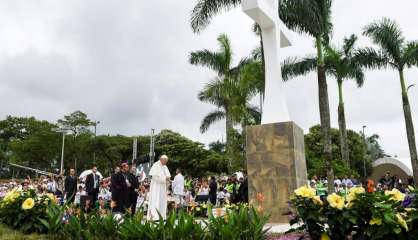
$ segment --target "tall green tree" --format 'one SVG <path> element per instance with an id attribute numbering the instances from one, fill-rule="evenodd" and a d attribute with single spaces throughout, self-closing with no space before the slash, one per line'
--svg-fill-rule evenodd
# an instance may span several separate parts
<path id="1" fill-rule="evenodd" d="M 366 164 L 366 171 L 370 174 L 372 171 L 372 160 L 373 160 L 367 152 L 367 147 L 361 134 L 351 130 L 347 130 L 347 136 L 351 159 L 352 163 L 349 169 L 342 160 L 340 152 L 341 150 L 338 143 L 339 134 L 339 130 L 332 128 L 331 131 L 333 153 L 334 151 L 332 164 L 335 170 L 335 175 L 339 177 L 348 176 L 352 174 L 358 176 L 362 176 L 364 171 L 364 161 Z M 323 157 L 323 140 L 319 124 L 309 128 L 309 132 L 305 134 L 305 150 L 308 174 L 311 177 L 315 175 L 320 177 L 326 176 L 325 163 Z M 376 140 L 376 146 L 380 146 Z"/>
<path id="2" fill-rule="evenodd" d="M 358 62 L 355 56 L 355 51 L 354 46 L 357 40 L 356 35 L 352 35 L 349 37 L 344 39 L 344 44 L 340 49 L 329 46 L 325 46 L 324 57 L 324 62 L 327 75 L 334 77 L 337 81 L 339 98 L 338 111 L 338 116 L 340 139 L 339 137 L 342 159 L 347 166 L 350 167 L 350 163 L 349 150 L 347 141 L 347 132 L 344 106 L 343 89 L 343 81 L 350 79 L 354 79 L 360 88 L 364 82 L 364 73 L 362 67 Z M 303 59 L 292 58 L 285 60 L 282 69 L 283 78 L 287 80 L 292 77 L 306 74 L 317 69 L 317 61 L 315 57 L 307 57 Z"/>
<path id="3" fill-rule="evenodd" d="M 326 76 L 326 71 L 324 51 L 324 46 L 328 45 L 330 35 L 332 32 L 333 26 L 331 20 L 331 12 L 332 0 L 281 0 L 279 3 L 279 15 L 283 22 L 292 30 L 300 33 L 309 35 L 314 39 L 317 52 L 316 56 L 319 103 L 321 130 L 324 139 L 323 152 L 323 157 L 325 161 L 325 167 L 327 171 L 328 185 L 329 192 L 334 192 L 334 187 L 333 182 L 334 176 L 332 164 L 332 147 L 330 131 L 331 126 L 328 91 Z"/>
<path id="4" fill-rule="evenodd" d="M 91 130 L 88 128 L 94 124 L 88 117 L 87 114 L 84 113 L 80 111 L 75 111 L 69 115 L 65 115 L 63 119 L 59 119 L 57 122 L 60 127 L 66 130 L 68 130 L 72 132 L 73 146 L 74 146 L 73 151 L 71 154 L 74 162 L 74 166 L 73 166 L 76 170 L 80 167 L 76 165 L 78 164 L 78 157 L 80 150 L 81 149 L 77 149 L 77 146 L 81 146 L 76 143 L 77 139 L 80 135 L 85 135 L 83 134 L 91 135 Z"/>
<path id="5" fill-rule="evenodd" d="M 249 105 L 253 92 L 250 84 L 245 81 L 240 81 L 240 71 L 246 63 L 246 60 L 241 61 L 236 67 L 232 67 L 232 50 L 229 38 L 224 33 L 218 37 L 219 49 L 216 53 L 206 49 L 198 51 L 192 52 L 189 59 L 191 64 L 208 67 L 217 73 L 217 77 L 206 84 L 204 88 L 198 95 L 200 101 L 209 103 L 214 105 L 218 108 L 205 116 L 201 124 L 200 129 L 202 133 L 206 132 L 211 125 L 217 121 L 225 119 L 226 139 L 226 151 L 229 161 L 229 169 L 232 170 L 233 154 L 234 150 L 231 141 L 232 135 L 234 130 L 233 127 L 235 123 L 249 122 L 251 118 L 257 119 L 257 109 Z"/>
<path id="6" fill-rule="evenodd" d="M 413 171 L 415 183 L 418 184 L 418 160 L 414 128 L 407 88 L 404 72 L 405 69 L 409 68 L 418 61 L 418 41 L 406 41 L 398 24 L 394 21 L 384 17 L 382 20 L 374 22 L 364 27 L 363 34 L 371 39 L 379 48 L 377 49 L 369 47 L 358 51 L 358 61 L 368 68 L 375 69 L 387 68 L 388 67 L 397 71 L 398 71 L 401 88 L 401 94 L 408 142 L 410 155 Z"/>

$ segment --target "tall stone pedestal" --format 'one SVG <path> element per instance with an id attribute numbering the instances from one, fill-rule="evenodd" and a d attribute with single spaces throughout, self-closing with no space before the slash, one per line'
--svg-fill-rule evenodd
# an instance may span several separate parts
<path id="1" fill-rule="evenodd" d="M 249 189 L 249 198 L 250 202 L 257 202 L 257 194 L 261 193 L 264 197 L 263 207 L 265 212 L 270 215 L 270 222 L 275 223 L 288 223 L 288 217 L 282 215 L 289 211 L 288 202 L 295 189 L 299 187 L 307 184 L 307 178 L 303 130 L 292 122 L 284 122 L 280 123 L 268 124 L 247 127 L 246 132 L 247 137 L 246 142 L 247 166 Z"/>

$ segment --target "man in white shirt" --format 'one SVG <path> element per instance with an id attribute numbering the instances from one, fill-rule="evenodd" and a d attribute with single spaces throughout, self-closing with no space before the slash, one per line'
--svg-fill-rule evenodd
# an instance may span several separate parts
<path id="1" fill-rule="evenodd" d="M 183 202 L 184 188 L 184 177 L 182 174 L 181 169 L 177 168 L 176 173 L 176 175 L 173 182 L 172 183 L 172 189 L 174 196 L 176 207 L 179 208 L 183 206 L 184 200 Z"/>

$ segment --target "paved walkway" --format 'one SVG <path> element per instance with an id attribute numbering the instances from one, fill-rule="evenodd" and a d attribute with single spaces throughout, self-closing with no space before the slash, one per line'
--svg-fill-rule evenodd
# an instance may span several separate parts
<path id="1" fill-rule="evenodd" d="M 271 223 L 267 223 L 264 228 L 267 229 L 269 228 L 269 233 L 282 233 L 286 232 L 292 228 L 290 225 L 291 224 L 287 224 Z M 293 225 L 293 228 L 297 228 L 298 227 L 297 225 Z"/>

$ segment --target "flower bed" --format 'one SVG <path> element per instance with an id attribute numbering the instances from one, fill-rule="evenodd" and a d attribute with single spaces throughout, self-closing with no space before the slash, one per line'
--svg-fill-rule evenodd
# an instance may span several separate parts
<path id="1" fill-rule="evenodd" d="M 53 194 L 40 195 L 36 195 L 33 190 L 25 191 L 19 191 L 15 189 L 7 193 L 0 202 L 0 222 L 5 224 L 24 233 L 45 233 L 47 230 L 42 222 L 46 220 L 47 216 L 46 212 L 48 207 L 56 204 L 56 200 Z"/>
<path id="2" fill-rule="evenodd" d="M 33 191 L 21 192 L 13 190 L 6 195 L 0 202 L 0 221 L 9 227 L 25 233 L 47 233 L 51 239 L 70 239 L 103 240 L 158 239 L 204 239 L 213 240 L 217 239 L 240 240 L 259 240 L 266 239 L 267 230 L 263 229 L 268 217 L 247 205 L 235 206 L 224 210 L 217 217 L 219 210 L 205 207 L 208 216 L 206 220 L 200 220 L 193 215 L 185 212 L 171 212 L 165 221 L 147 221 L 143 211 L 133 216 L 128 214 L 124 216 L 108 214 L 102 215 L 95 213 L 85 214 L 79 209 L 75 209 L 69 206 L 62 207 L 55 204 L 54 197 L 50 195 L 36 196 Z"/>
<path id="3" fill-rule="evenodd" d="M 315 195 L 315 190 L 305 186 L 295 190 L 295 195 L 291 200 L 293 210 L 291 222 L 293 225 L 297 223 L 301 225 L 300 229 L 309 233 L 312 239 L 406 239 L 417 239 L 418 233 L 418 216 L 416 195 L 417 191 L 412 188 L 410 194 L 406 195 L 395 189 L 390 191 L 382 192 L 366 193 L 362 187 L 356 187 L 351 189 L 345 197 L 338 195 L 334 193 L 322 199 Z"/>

